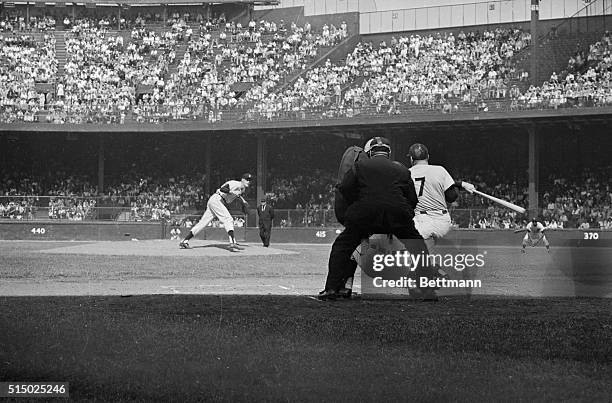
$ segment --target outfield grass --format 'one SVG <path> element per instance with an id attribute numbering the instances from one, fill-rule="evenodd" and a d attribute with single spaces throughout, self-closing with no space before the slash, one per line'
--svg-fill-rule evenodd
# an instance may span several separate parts
<path id="1" fill-rule="evenodd" d="M 299 296 L 164 296 L 128 297 L 0 297 L 0 379 L 18 381 L 69 381 L 72 400 L 124 401 L 129 400 L 318 401 L 322 399 L 348 401 L 401 401 L 548 400 L 608 401 L 612 395 L 612 332 L 611 301 L 604 299 L 566 299 L 444 298 L 438 303 L 403 301 L 339 301 L 328 304 Z"/>

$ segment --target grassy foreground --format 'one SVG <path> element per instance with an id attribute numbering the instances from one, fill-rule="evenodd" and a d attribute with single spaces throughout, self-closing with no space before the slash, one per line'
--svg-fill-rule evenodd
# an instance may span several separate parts
<path id="1" fill-rule="evenodd" d="M 127 297 L 0 297 L 0 381 L 69 381 L 72 400 L 125 401 L 319 401 L 323 399 L 335 401 L 472 401 L 476 400 L 533 401 L 609 401 L 612 391 L 612 309 L 610 299 L 490 299 L 444 298 L 436 304 L 408 301 L 341 301 L 325 303 L 298 296 L 163 296 Z"/>

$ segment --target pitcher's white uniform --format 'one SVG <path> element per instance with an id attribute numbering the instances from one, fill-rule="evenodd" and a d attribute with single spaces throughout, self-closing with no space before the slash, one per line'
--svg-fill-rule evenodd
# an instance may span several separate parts
<path id="1" fill-rule="evenodd" d="M 451 176 L 445 168 L 437 165 L 421 164 L 415 164 L 410 169 L 415 188 L 418 198 L 418 203 L 415 209 L 414 223 L 416 228 L 424 239 L 436 238 L 440 238 L 447 234 L 451 228 L 451 219 L 447 208 L 447 204 L 445 198 L 445 191 L 456 184 Z"/>
<path id="2" fill-rule="evenodd" d="M 222 224 L 227 232 L 234 230 L 234 222 L 233 218 L 226 207 L 244 193 L 246 188 L 241 181 L 231 180 L 224 183 L 209 199 L 207 203 L 207 209 L 200 220 L 191 230 L 194 236 L 198 234 L 203 229 L 210 224 L 216 216 Z M 225 189 L 229 188 L 229 192 L 225 193 L 220 190 L 225 187 Z"/>
<path id="3" fill-rule="evenodd" d="M 225 182 L 209 199 L 207 203 L 207 209 L 198 223 L 192 227 L 188 234 L 179 244 L 179 248 L 184 249 L 190 249 L 189 240 L 211 223 L 216 216 L 224 227 L 228 235 L 231 251 L 236 251 L 236 249 L 244 249 L 239 247 L 236 241 L 234 233 L 234 221 L 226 206 L 237 198 L 241 199 L 243 212 L 247 214 L 248 203 L 242 196 L 245 192 L 253 178 L 251 174 L 245 172 L 240 181 L 232 180 Z"/>

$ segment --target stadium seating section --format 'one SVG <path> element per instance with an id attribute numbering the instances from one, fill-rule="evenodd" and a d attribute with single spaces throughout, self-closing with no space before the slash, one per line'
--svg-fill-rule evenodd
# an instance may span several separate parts
<path id="1" fill-rule="evenodd" d="M 527 86 L 520 63 L 532 39 L 529 33 L 512 27 L 470 32 L 394 36 L 380 43 L 360 42 L 341 59 L 331 61 L 323 56 L 351 36 L 345 24 L 314 29 L 307 22 L 301 26 L 262 20 L 242 25 L 221 16 L 211 19 L 174 12 L 163 22 L 159 14 L 146 13 L 131 19 L 88 16 L 55 18 L 44 14 L 25 19 L 19 12 L 7 12 L 0 21 L 0 123 L 31 122 L 67 124 L 146 122 L 151 123 L 199 119 L 212 124 L 230 118 L 236 120 L 288 120 L 341 118 L 372 115 L 443 114 L 465 110 L 482 111 L 604 106 L 612 104 L 612 35 L 606 32 L 587 48 L 573 51 L 564 70 L 555 71 L 541 86 Z M 43 210 L 45 218 L 80 220 L 97 217 L 103 207 L 120 208 L 129 220 L 160 220 L 181 216 L 202 207 L 202 181 L 185 176 L 163 178 L 133 174 L 108 185 L 104 195 L 96 195 L 93 178 L 66 173 L 49 178 L 4 175 L 0 191 L 0 218 L 40 218 Z M 545 219 L 553 226 L 612 228 L 611 203 L 606 170 L 581 172 L 577 177 L 550 178 L 541 193 Z M 327 172 L 313 172 L 308 175 L 273 175 L 269 197 L 278 209 L 332 212 L 335 178 Z M 519 224 L 514 214 L 501 210 L 484 199 L 463 195 L 453 208 L 465 209 L 455 215 L 456 224 L 461 227 L 511 228 Z M 527 205 L 527 183 L 496 176 L 494 172 L 466 172 L 460 176 L 488 193 Z M 306 213 L 300 220 L 283 219 L 283 225 L 320 225 Z"/>
<path id="2" fill-rule="evenodd" d="M 161 122 L 198 119 L 213 123 L 225 120 L 252 120 L 350 118 L 359 115 L 395 115 L 473 111 L 511 110 L 611 105 L 612 101 L 610 86 L 610 34 L 606 33 L 586 49 L 578 49 L 569 58 L 566 70 L 555 72 L 540 86 L 527 86 L 520 80 L 527 76 L 518 63 L 531 41 L 530 33 L 510 27 L 470 32 L 394 36 L 380 43 L 360 42 L 341 60 L 333 62 L 323 58 L 324 52 L 350 37 L 345 24 L 339 27 L 325 25 L 315 32 L 307 22 L 303 26 L 265 21 L 251 21 L 245 26 L 222 17 L 208 20 L 174 13 L 163 23 L 148 15 L 118 22 L 116 17 L 63 19 L 60 23 L 48 16 L 32 17 L 28 23 L 22 15 L 9 13 L 0 24 L 0 81 L 7 84 L 0 89 L 0 122 L 94 123 Z"/>

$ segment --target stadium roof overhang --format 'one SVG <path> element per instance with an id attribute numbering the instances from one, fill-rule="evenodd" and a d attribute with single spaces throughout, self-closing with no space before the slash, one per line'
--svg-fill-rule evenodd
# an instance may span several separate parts
<path id="1" fill-rule="evenodd" d="M 51 6 L 82 5 L 111 6 L 127 6 L 131 7 L 146 6 L 173 5 L 200 5 L 209 4 L 213 5 L 222 4 L 241 4 L 264 5 L 278 5 L 280 0 L 191 0 L 127 0 L 115 1 L 93 0 L 61 1 L 30 0 L 28 1 L 14 1 L 0 0 L 0 4 L 9 5 L 22 5 L 29 4 Z"/>

